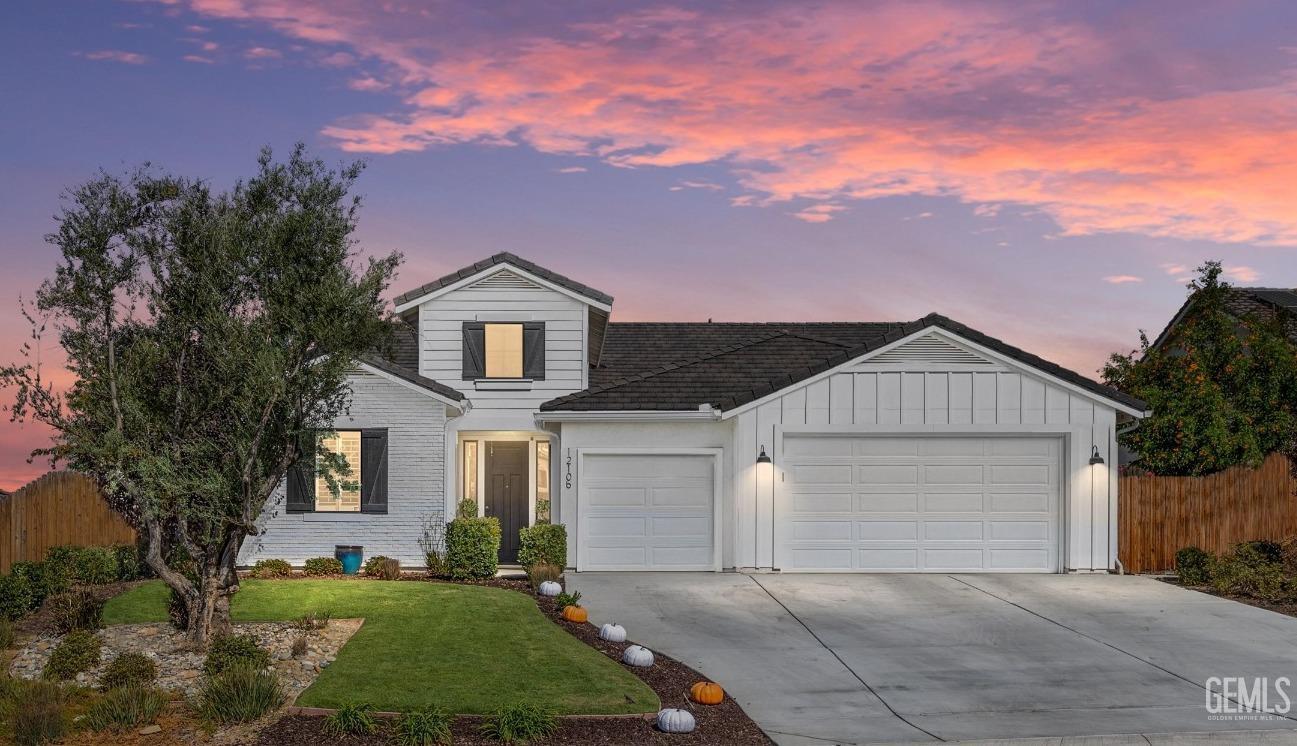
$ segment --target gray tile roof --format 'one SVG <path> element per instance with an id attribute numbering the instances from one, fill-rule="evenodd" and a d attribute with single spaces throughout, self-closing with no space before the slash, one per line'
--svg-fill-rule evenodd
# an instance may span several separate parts
<path id="1" fill-rule="evenodd" d="M 591 388 L 541 404 L 541 411 L 693 411 L 705 404 L 723 410 L 735 408 L 787 387 L 923 329 L 936 326 L 1103 397 L 1143 411 L 1144 402 L 942 316 L 933 314 L 909 323 L 669 324 L 610 324 L 602 364 L 591 372 Z"/>
<path id="2" fill-rule="evenodd" d="M 1240 318 L 1255 314 L 1265 315 L 1278 313 L 1284 315 L 1289 338 L 1297 344 L 1297 289 L 1249 287 L 1231 287 L 1224 306 L 1232 314 Z M 1151 346 L 1156 349 L 1165 343 L 1173 331 L 1185 317 L 1193 306 L 1196 295 L 1190 295 L 1177 311 L 1154 341 Z"/>
<path id="3" fill-rule="evenodd" d="M 398 306 L 418 298 L 433 291 L 447 286 L 497 265 L 509 264 L 566 289 L 602 304 L 611 306 L 614 297 L 528 261 L 509 252 L 501 252 L 397 296 L 393 301 Z"/>
<path id="4" fill-rule="evenodd" d="M 360 361 L 377 369 L 438 394 L 450 400 L 459 402 L 465 400 L 464 394 L 446 385 L 421 375 L 409 369 L 395 364 L 390 360 L 372 354 L 360 357 Z"/>

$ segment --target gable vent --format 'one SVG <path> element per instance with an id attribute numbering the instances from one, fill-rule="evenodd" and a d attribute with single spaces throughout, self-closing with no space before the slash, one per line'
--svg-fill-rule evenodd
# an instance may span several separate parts
<path id="1" fill-rule="evenodd" d="M 941 364 L 987 365 L 993 365 L 993 362 L 934 335 L 928 335 L 914 340 L 869 359 L 867 363 L 918 363 Z"/>
<path id="2" fill-rule="evenodd" d="M 473 284 L 472 288 L 483 289 L 535 289 L 541 287 L 519 275 L 507 270 L 501 270 Z"/>

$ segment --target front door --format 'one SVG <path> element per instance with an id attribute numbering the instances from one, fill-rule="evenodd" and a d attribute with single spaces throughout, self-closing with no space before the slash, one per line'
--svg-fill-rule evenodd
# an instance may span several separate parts
<path id="1" fill-rule="evenodd" d="M 485 515 L 496 517 L 500 523 L 502 535 L 498 558 L 501 564 L 517 564 L 520 529 L 528 525 L 529 515 L 528 442 L 487 442 Z"/>

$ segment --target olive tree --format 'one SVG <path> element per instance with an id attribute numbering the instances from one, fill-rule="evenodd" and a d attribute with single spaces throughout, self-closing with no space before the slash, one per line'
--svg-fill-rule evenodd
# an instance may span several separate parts
<path id="1" fill-rule="evenodd" d="M 183 600 L 189 637 L 196 645 L 228 627 L 230 596 L 239 588 L 235 561 L 245 537 L 258 534 L 258 519 L 289 468 L 349 405 L 348 371 L 360 355 L 387 344 L 392 324 L 381 298 L 399 263 L 397 254 L 361 262 L 353 240 L 359 200 L 349 194 L 360 171 L 359 163 L 334 170 L 307 156 L 300 144 L 286 162 L 276 162 L 268 149 L 261 153 L 256 174 L 219 193 L 203 181 L 161 174 L 147 167 L 122 177 L 103 173 L 66 193 L 56 229 L 46 240 L 61 253 L 53 276 L 40 285 L 28 314 L 38 329 L 54 329 L 76 381 L 62 392 L 49 383 L 27 347 L 25 361 L 0 369 L 0 382 L 13 390 L 12 418 L 44 421 L 56 431 L 50 448 L 37 451 L 95 478 L 112 506 L 136 526 L 146 543 L 146 564 Z M 323 470 L 331 486 L 347 473 L 345 460 L 325 453 Z"/>

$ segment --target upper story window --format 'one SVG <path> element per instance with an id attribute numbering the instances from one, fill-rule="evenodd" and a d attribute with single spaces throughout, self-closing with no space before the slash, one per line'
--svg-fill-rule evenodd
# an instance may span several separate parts
<path id="1" fill-rule="evenodd" d="M 462 374 L 464 380 L 496 379 L 503 380 L 541 380 L 545 378 L 545 324 L 541 322 L 464 322 L 463 327 L 463 349 Z"/>

